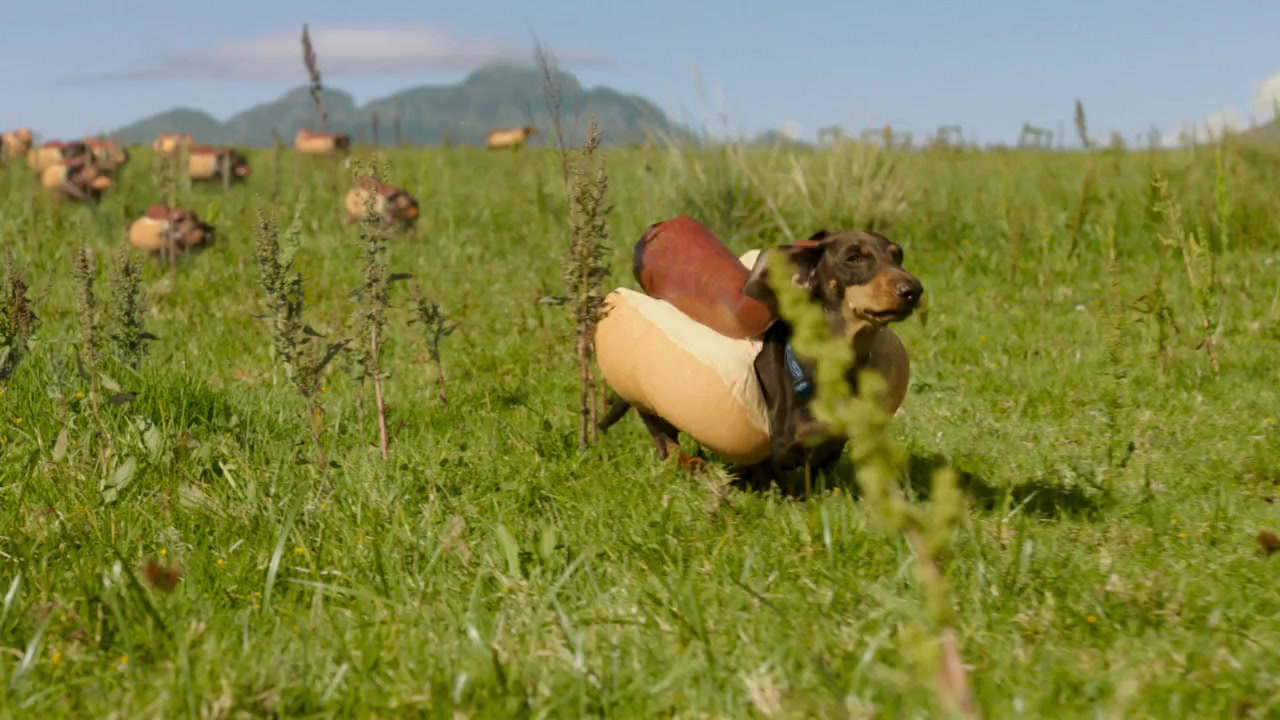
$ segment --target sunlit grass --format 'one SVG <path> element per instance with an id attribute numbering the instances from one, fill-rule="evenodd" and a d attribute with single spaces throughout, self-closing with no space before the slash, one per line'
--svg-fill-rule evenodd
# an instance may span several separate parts
<path id="1" fill-rule="evenodd" d="M 140 150 L 100 207 L 55 210 L 21 165 L 0 176 L 0 241 L 13 251 L 41 325 L 0 397 L 0 717 L 452 716 L 854 716 L 923 716 L 938 710 L 915 665 L 910 628 L 926 623 L 908 544 L 885 536 L 869 518 L 851 479 L 807 502 L 722 487 L 722 470 L 695 477 L 658 462 L 641 423 L 630 417 L 583 453 L 572 315 L 557 304 L 568 233 L 558 155 L 530 147 L 517 154 L 455 148 L 390 150 L 388 182 L 412 191 L 423 208 L 417 238 L 389 239 L 389 271 L 408 274 L 457 328 L 437 345 L 419 326 L 411 283 L 392 284 L 381 356 L 390 451 L 383 461 L 369 393 L 358 409 L 358 378 L 332 363 L 314 395 L 328 468 L 322 483 L 307 408 L 276 359 L 254 249 L 258 208 L 286 223 L 306 191 L 296 268 L 304 278 L 306 324 L 325 337 L 343 334 L 365 277 L 359 228 L 341 224 L 341 164 L 262 150 L 245 187 L 193 187 L 191 206 L 218 226 L 218 244 L 178 264 L 143 262 L 147 351 L 137 371 L 103 359 L 109 382 L 79 376 L 76 257 L 82 239 L 95 255 L 102 288 L 128 222 L 158 200 L 147 150 Z M 1280 709 L 1280 595 L 1257 533 L 1280 526 L 1280 400 L 1274 373 L 1280 350 L 1280 153 L 1228 145 L 1220 171 L 1213 151 L 1095 153 L 1096 210 L 1079 219 L 1086 158 L 1070 153 L 891 152 L 855 145 L 829 152 L 714 149 L 607 150 L 611 282 L 631 287 L 630 248 L 650 222 L 693 211 L 738 252 L 843 225 L 871 225 L 895 238 L 926 289 L 926 308 L 896 329 L 912 355 L 912 389 L 888 431 L 911 458 L 904 486 L 920 495 L 943 460 L 956 465 L 968 500 L 944 566 L 970 683 L 985 717 L 1265 717 Z M 1201 249 L 1191 273 L 1152 197 L 1157 172 Z M 1219 377 L 1202 343 L 1210 331 Z"/>

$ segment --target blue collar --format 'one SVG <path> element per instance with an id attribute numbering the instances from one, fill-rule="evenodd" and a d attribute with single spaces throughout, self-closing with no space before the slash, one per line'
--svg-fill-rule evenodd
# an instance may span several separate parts
<path id="1" fill-rule="evenodd" d="M 809 399 L 814 393 L 814 388 L 813 384 L 807 376 L 798 361 L 789 342 L 785 347 L 785 358 L 788 370 L 793 382 L 795 392 L 800 399 Z"/>

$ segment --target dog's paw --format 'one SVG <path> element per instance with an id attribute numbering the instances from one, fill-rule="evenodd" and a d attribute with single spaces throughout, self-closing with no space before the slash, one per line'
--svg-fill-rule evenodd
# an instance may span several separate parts
<path id="1" fill-rule="evenodd" d="M 678 463 L 681 468 L 690 472 L 700 472 L 706 470 L 708 463 L 705 459 L 691 456 L 681 452 L 678 459 Z"/>

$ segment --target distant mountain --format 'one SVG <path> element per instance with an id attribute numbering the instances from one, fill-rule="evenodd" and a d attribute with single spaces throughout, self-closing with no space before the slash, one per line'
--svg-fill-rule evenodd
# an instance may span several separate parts
<path id="1" fill-rule="evenodd" d="M 188 133 L 197 138 L 210 138 L 210 142 L 222 142 L 225 132 L 222 123 L 205 112 L 189 108 L 178 108 L 162 114 L 143 119 L 127 127 L 107 134 L 115 135 L 127 141 L 137 141 L 149 144 L 158 134 L 179 132 Z"/>
<path id="2" fill-rule="evenodd" d="M 812 143 L 799 139 L 791 137 L 778 130 L 769 130 L 758 134 L 749 144 L 757 146 L 780 146 L 794 148 L 809 148 L 814 147 Z"/>
<path id="3" fill-rule="evenodd" d="M 372 116 L 377 113 L 379 142 L 386 145 L 394 141 L 393 123 L 398 115 L 402 139 L 410 144 L 435 144 L 446 143 L 482 145 L 489 130 L 532 124 L 539 130 L 530 141 L 531 145 L 554 144 L 554 130 L 544 96 L 541 71 L 529 65 L 500 64 L 480 68 L 456 85 L 414 87 L 358 107 L 349 93 L 334 89 L 325 90 L 323 97 L 330 132 L 348 132 L 358 144 L 372 141 Z M 221 122 L 204 112 L 188 108 L 179 108 L 148 117 L 108 133 L 122 141 L 149 144 L 159 133 L 189 133 L 203 143 L 270 147 L 274 128 L 290 146 L 298 129 L 305 127 L 319 131 L 319 120 L 307 87 L 293 89 L 279 99 L 247 109 Z M 671 123 L 663 111 L 647 99 L 603 87 L 584 89 L 573 74 L 559 73 L 560 115 L 567 143 L 581 144 L 585 138 L 588 112 L 595 115 L 606 144 L 631 144 L 659 134 L 688 137 L 686 130 Z"/>

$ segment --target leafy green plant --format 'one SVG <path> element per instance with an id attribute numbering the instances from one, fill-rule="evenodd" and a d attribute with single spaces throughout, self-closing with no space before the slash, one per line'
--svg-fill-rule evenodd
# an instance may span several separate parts
<path id="1" fill-rule="evenodd" d="M 911 643 L 943 707 L 971 718 L 980 716 L 968 688 L 968 675 L 961 657 L 948 585 L 941 567 L 963 505 L 955 471 L 945 466 L 934 473 L 930 506 L 925 508 L 908 501 L 897 479 L 906 473 L 906 458 L 886 433 L 890 417 L 881 405 L 886 382 L 875 370 L 863 369 L 857 376 L 858 395 L 853 395 L 845 379 L 852 366 L 851 338 L 830 337 L 822 311 L 810 302 L 805 291 L 787 282 L 771 281 L 782 314 L 793 326 L 792 344 L 796 352 L 817 362 L 815 398 L 811 407 L 816 417 L 832 432 L 852 437 L 852 452 L 858 482 L 870 513 L 884 531 L 904 536 L 916 555 L 916 578 L 924 588 L 929 615 L 936 637 L 931 642 L 918 637 Z M 787 262 L 781 252 L 771 248 L 775 268 Z"/>

